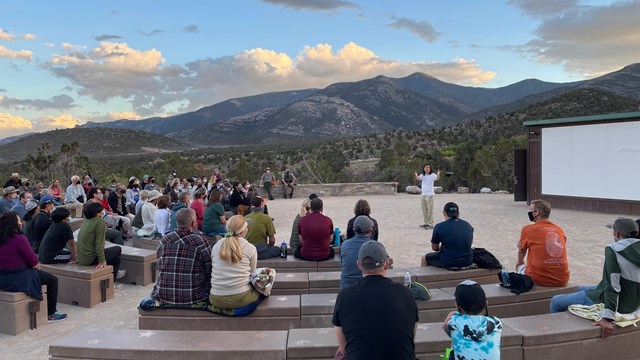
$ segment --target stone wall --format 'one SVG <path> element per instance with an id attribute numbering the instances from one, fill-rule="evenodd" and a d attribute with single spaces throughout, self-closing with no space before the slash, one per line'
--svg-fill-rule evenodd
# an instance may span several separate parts
<path id="1" fill-rule="evenodd" d="M 295 187 L 293 197 L 298 198 L 305 198 L 314 193 L 320 197 L 335 196 L 354 196 L 377 195 L 395 195 L 397 192 L 397 183 L 391 183 L 372 182 L 370 183 L 341 183 L 319 184 L 300 184 Z M 275 199 L 284 198 L 283 189 L 281 185 L 277 185 L 272 188 L 272 193 Z M 262 186 L 259 190 L 260 196 L 267 196 Z"/>

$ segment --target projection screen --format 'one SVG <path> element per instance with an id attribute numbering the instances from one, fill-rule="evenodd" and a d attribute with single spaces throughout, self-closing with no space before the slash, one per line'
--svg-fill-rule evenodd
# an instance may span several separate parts
<path id="1" fill-rule="evenodd" d="M 542 194 L 622 200 L 640 200 L 640 121 L 616 123 L 542 128 Z"/>

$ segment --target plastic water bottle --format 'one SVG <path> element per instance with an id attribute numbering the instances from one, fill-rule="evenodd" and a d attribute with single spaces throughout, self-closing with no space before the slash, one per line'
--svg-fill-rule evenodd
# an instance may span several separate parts
<path id="1" fill-rule="evenodd" d="M 340 246 L 340 230 L 337 226 L 334 230 L 334 243 L 336 246 Z"/>
<path id="2" fill-rule="evenodd" d="M 281 258 L 287 258 L 287 243 L 283 241 L 281 244 L 280 255 Z"/>
<path id="3" fill-rule="evenodd" d="M 502 285 L 505 287 L 510 287 L 511 284 L 510 283 L 509 274 L 505 267 L 503 265 L 501 272 Z"/>
<path id="4" fill-rule="evenodd" d="M 409 272 L 407 270 L 404 275 L 404 285 L 408 287 L 410 287 L 411 283 L 411 276 Z"/>

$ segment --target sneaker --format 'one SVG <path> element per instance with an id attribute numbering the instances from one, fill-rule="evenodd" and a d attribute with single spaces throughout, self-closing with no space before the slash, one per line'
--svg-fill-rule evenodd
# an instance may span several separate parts
<path id="1" fill-rule="evenodd" d="M 426 224 L 424 228 L 427 230 L 433 229 L 433 226 L 427 225 Z"/>
<path id="2" fill-rule="evenodd" d="M 114 286 L 115 290 L 117 290 L 118 291 L 123 289 L 124 287 L 124 285 L 120 283 L 115 283 Z"/>
<path id="3" fill-rule="evenodd" d="M 118 279 L 123 278 L 126 274 L 126 270 L 118 270 L 116 277 L 116 279 Z"/>
<path id="4" fill-rule="evenodd" d="M 428 228 L 429 226 L 425 224 L 420 225 L 421 228 Z"/>
<path id="5" fill-rule="evenodd" d="M 66 319 L 67 318 L 67 314 L 63 314 L 58 311 L 57 310 L 54 314 L 48 317 L 48 321 L 49 323 L 62 321 Z"/>

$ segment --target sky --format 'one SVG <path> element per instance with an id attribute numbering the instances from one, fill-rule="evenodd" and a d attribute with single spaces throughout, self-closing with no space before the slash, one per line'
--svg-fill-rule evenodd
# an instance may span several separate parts
<path id="1" fill-rule="evenodd" d="M 596 77 L 640 61 L 640 1 L 570 0 L 366 0 L 315 0 L 117 1 L 63 1 L 3 0 L 0 4 L 0 138 L 26 133 L 71 127 L 91 121 L 100 122 L 126 118 L 133 120 L 188 112 L 232 98 L 277 91 L 325 87 L 335 82 L 356 81 L 378 76 L 403 77 L 419 71 L 458 85 L 496 88 L 531 78 L 554 82 L 568 82 Z"/>

